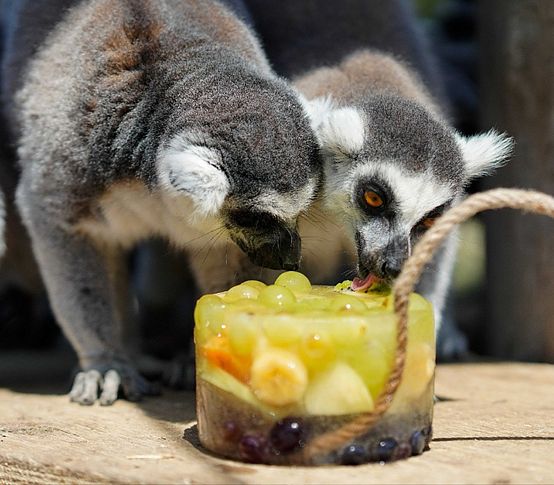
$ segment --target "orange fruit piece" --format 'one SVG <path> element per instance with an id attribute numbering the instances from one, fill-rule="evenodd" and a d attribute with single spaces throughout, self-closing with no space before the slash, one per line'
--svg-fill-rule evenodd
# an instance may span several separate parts
<path id="1" fill-rule="evenodd" d="M 203 356 L 213 365 L 225 371 L 240 381 L 246 383 L 250 378 L 251 358 L 236 355 L 232 353 L 231 347 L 227 336 L 213 336 L 201 350 Z"/>

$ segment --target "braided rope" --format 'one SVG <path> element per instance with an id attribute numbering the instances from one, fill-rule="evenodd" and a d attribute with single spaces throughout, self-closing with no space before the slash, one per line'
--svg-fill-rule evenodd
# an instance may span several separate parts
<path id="1" fill-rule="evenodd" d="M 518 209 L 528 212 L 541 214 L 554 218 L 554 197 L 539 192 L 517 189 L 495 189 L 470 196 L 457 206 L 446 212 L 425 234 L 416 246 L 411 256 L 406 262 L 393 288 L 394 310 L 398 317 L 397 324 L 397 344 L 393 369 L 389 376 L 384 388 L 377 400 L 374 410 L 359 415 L 348 423 L 334 431 L 318 436 L 308 443 L 300 453 L 302 461 L 306 463 L 316 456 L 328 453 L 350 442 L 357 437 L 367 432 L 372 425 L 389 409 L 396 391 L 401 381 L 406 355 L 408 324 L 408 310 L 409 298 L 425 266 L 429 263 L 437 249 L 454 228 L 456 226 L 482 211 L 506 208 Z"/>

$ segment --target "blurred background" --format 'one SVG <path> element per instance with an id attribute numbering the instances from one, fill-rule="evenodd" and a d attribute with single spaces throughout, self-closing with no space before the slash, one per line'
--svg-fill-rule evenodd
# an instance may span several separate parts
<path id="1" fill-rule="evenodd" d="M 481 190 L 499 186 L 533 188 L 554 195 L 554 2 L 540 0 L 417 0 L 416 7 L 440 62 L 449 98 L 454 107 L 453 114 L 458 129 L 468 134 L 494 127 L 515 137 L 516 147 L 513 159 L 493 176 L 482 180 L 470 190 Z M 455 314 L 460 328 L 468 337 L 470 350 L 475 353 L 507 359 L 554 362 L 554 223 L 547 218 L 505 211 L 487 213 L 467 224 L 462 230 L 460 252 L 454 285 Z"/>
<path id="2" fill-rule="evenodd" d="M 428 48 L 435 56 L 454 124 L 463 134 L 470 135 L 493 127 L 514 137 L 516 141 L 515 155 L 508 165 L 470 188 L 471 192 L 499 186 L 534 188 L 554 195 L 554 0 L 408 0 L 428 38 Z M 488 213 L 465 224 L 460 233 L 460 248 L 448 318 L 441 340 L 442 360 L 462 360 L 484 358 L 554 362 L 554 222 L 545 218 L 506 211 Z M 69 379 L 68 369 L 75 361 L 72 351 L 61 335 L 49 311 L 46 299 L 13 276 L 18 270 L 4 261 L 0 278 L 0 385 L 25 389 L 25 368 L 32 375 L 39 357 L 50 378 Z M 184 268 L 177 283 L 163 287 L 189 287 L 188 296 L 162 294 L 158 301 L 141 301 L 143 349 L 157 357 L 173 358 L 190 336 L 192 307 L 196 294 L 190 276 L 185 272 L 186 261 L 166 248 L 168 276 L 175 267 Z M 146 266 L 139 253 L 130 257 L 130 266 Z M 140 301 L 141 280 L 147 273 L 136 274 L 136 283 Z M 30 261 L 27 253 L 16 257 L 21 264 Z M 168 306 L 170 300 L 179 300 L 178 305 Z"/>

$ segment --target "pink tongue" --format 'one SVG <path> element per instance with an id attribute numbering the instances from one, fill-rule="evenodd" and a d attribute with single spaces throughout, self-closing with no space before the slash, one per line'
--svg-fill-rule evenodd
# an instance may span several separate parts
<path id="1" fill-rule="evenodd" d="M 357 291 L 365 290 L 371 286 L 375 282 L 379 281 L 379 278 L 371 274 L 370 274 L 365 278 L 363 280 L 357 277 L 354 278 L 351 286 L 352 290 Z"/>

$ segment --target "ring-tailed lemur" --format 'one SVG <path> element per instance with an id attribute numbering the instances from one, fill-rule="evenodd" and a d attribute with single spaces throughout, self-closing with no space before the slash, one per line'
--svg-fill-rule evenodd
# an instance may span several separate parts
<path id="1" fill-rule="evenodd" d="M 324 186 L 322 197 L 329 212 L 347 228 L 357 259 L 358 276 L 353 283 L 353 289 L 365 289 L 378 279 L 390 282 L 398 275 L 413 246 L 434 220 L 463 197 L 465 188 L 472 179 L 491 172 L 505 160 L 511 151 L 512 140 L 493 131 L 467 138 L 456 133 L 445 120 L 439 108 L 413 71 L 390 56 L 372 51 L 358 51 L 335 67 L 318 69 L 296 80 L 296 88 L 320 108 L 316 130 L 324 159 Z M 438 330 L 455 256 L 455 237 L 450 237 L 421 279 L 418 289 L 434 303 L 436 324 Z"/>
<path id="2" fill-rule="evenodd" d="M 439 63 L 433 54 L 436 50 L 430 45 L 416 16 L 412 0 L 302 0 L 281 0 L 277 3 L 264 0 L 244 0 L 250 11 L 256 30 L 260 37 L 270 61 L 277 72 L 289 78 L 295 78 L 316 68 L 337 65 L 347 56 L 361 49 L 374 49 L 401 59 L 417 72 L 427 89 L 444 111 L 450 113 L 450 105 L 453 100 L 446 98 L 444 88 L 451 76 L 443 76 L 443 63 Z M 452 359 L 467 352 L 467 340 L 457 328 L 450 308 L 445 314 L 444 323 L 438 336 L 437 345 L 438 357 Z M 309 263 L 316 260 L 319 250 L 310 249 L 308 243 L 321 237 L 314 229 L 313 224 L 303 224 L 305 233 L 308 228 L 308 237 L 302 237 L 306 247 L 304 261 L 309 267 L 318 269 L 315 276 L 321 276 L 321 267 Z M 326 237 L 326 261 L 343 260 L 342 256 Z M 338 229 L 319 211 L 318 221 L 325 221 L 334 233 Z M 332 281 L 332 271 L 328 271 L 326 282 Z"/>
<path id="3" fill-rule="evenodd" d="M 78 354 L 84 373 L 78 374 L 70 394 L 73 400 L 88 405 L 100 397 L 101 404 L 113 403 L 120 387 L 130 400 L 153 391 L 139 375 L 123 350 L 118 328 L 126 313 L 123 250 L 146 236 L 159 234 L 191 252 L 190 264 L 203 291 L 221 290 L 239 278 L 252 277 L 253 266 L 231 240 L 256 264 L 274 268 L 296 268 L 300 258 L 300 241 L 296 227 L 297 216 L 309 206 L 319 184 L 320 171 L 317 142 L 297 93 L 271 71 L 254 36 L 229 10 L 213 0 L 94 0 L 77 3 L 49 35 L 28 66 L 15 110 L 21 126 L 17 148 L 22 170 L 16 201 L 31 235 L 33 245 L 55 314 Z"/>

